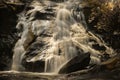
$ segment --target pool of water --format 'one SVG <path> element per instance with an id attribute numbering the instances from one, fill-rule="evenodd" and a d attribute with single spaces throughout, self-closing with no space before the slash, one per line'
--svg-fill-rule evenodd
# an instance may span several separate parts
<path id="1" fill-rule="evenodd" d="M 47 73 L 39 73 L 29 72 L 25 72 L 9 71 L 1 71 L 0 74 L 0 80 L 120 80 L 120 69 L 118 69 L 109 71 L 108 70 L 104 71 L 99 71 L 91 72 L 87 70 L 84 70 L 71 73 L 67 74 L 63 74 Z"/>

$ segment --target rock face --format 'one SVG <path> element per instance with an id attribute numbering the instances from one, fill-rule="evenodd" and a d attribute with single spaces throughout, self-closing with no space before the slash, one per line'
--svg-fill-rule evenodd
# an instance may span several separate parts
<path id="1" fill-rule="evenodd" d="M 18 23 L 16 27 L 18 29 L 18 33 L 19 39 L 16 43 L 13 50 L 14 53 L 13 58 L 12 66 L 12 70 L 21 71 L 43 72 L 68 73 L 83 69 L 90 64 L 100 64 L 102 60 L 101 59 L 102 55 L 104 54 L 108 54 L 109 56 L 113 56 L 113 50 L 107 46 L 101 38 L 93 34 L 92 32 L 88 31 L 89 29 L 85 20 L 81 3 L 82 2 L 78 0 L 74 0 L 73 4 L 71 0 L 43 0 L 45 1 L 39 0 L 31 0 L 26 6 L 26 8 L 23 4 L 22 7 L 23 8 L 25 7 L 24 11 L 18 15 Z M 9 4 L 11 6 L 16 6 L 16 10 L 21 5 Z M 19 10 L 15 12 L 17 13 L 20 11 Z M 0 30 L 2 34 L 2 30 L 0 29 Z M 16 14 L 14 17 L 16 18 Z M 63 65 L 62 67 L 60 66 Z"/>
<path id="2" fill-rule="evenodd" d="M 84 11 L 86 14 L 87 18 L 86 20 L 89 26 L 89 29 L 93 30 L 96 33 L 102 35 L 102 37 L 106 43 L 108 43 L 113 48 L 117 50 L 118 49 L 119 51 L 120 44 L 119 46 L 120 42 L 120 35 L 119 37 L 120 33 L 119 34 L 120 30 L 120 26 L 119 28 L 120 21 L 120 17 L 118 17 L 120 14 L 120 0 L 113 1 L 107 0 L 84 0 L 84 2 L 92 9 L 87 9 Z"/>
<path id="3" fill-rule="evenodd" d="M 35 0 L 30 4 L 28 5 L 29 9 L 28 9 L 20 14 L 19 15 L 19 21 L 17 25 L 17 29 L 20 30 L 19 36 L 20 38 L 17 42 L 14 48 L 13 62 L 12 67 L 13 70 L 21 70 L 37 72 L 53 72 L 58 73 L 56 72 L 63 73 L 68 73 L 83 69 L 90 64 L 99 64 L 101 63 L 101 59 L 100 57 L 105 53 L 107 53 L 112 56 L 113 51 L 111 48 L 107 47 L 103 40 L 95 35 L 89 31 L 87 31 L 87 27 L 84 15 L 82 12 L 82 8 L 79 4 L 79 0 L 77 4 L 75 3 L 71 3 L 71 1 L 60 1 L 60 4 L 55 1 L 49 1 L 47 0 L 43 1 L 39 1 Z M 74 6 L 79 5 L 76 7 Z M 67 5 L 70 4 L 72 5 Z M 62 67 L 60 66 L 63 65 Z"/>
<path id="4" fill-rule="evenodd" d="M 61 67 L 58 73 L 60 73 L 60 74 L 74 72 L 82 69 L 86 69 L 84 68 L 89 65 L 90 59 L 90 54 L 88 53 L 84 54 L 81 54 L 77 56 L 70 60 L 62 66 L 62 69 Z"/>
<path id="5" fill-rule="evenodd" d="M 12 59 L 13 51 L 12 53 L 12 48 L 13 48 L 16 41 L 17 41 L 17 37 L 16 33 L 17 31 L 15 27 L 17 23 L 16 20 L 17 22 L 17 16 L 8 8 L 3 4 L 0 2 L 1 6 L 0 4 L 0 70 L 9 70 L 10 68 L 11 63 Z"/>
<path id="6" fill-rule="evenodd" d="M 63 73 L 68 73 L 83 69 L 90 64 L 100 64 L 101 62 L 100 56 L 101 57 L 103 53 L 107 53 L 112 56 L 112 49 L 106 46 L 103 41 L 92 33 L 88 31 L 87 32 L 87 27 L 84 15 L 81 10 L 81 6 L 74 7 L 79 4 L 73 3 L 71 6 L 69 5 L 71 1 L 61 1 L 60 3 L 56 3 L 56 1 L 50 1 L 46 0 L 44 1 L 40 1 L 34 0 L 29 6 L 34 8 L 31 8 L 25 12 L 19 14 L 19 21 L 16 27 L 20 32 L 19 34 L 20 38 L 17 42 L 14 48 L 13 62 L 12 67 L 13 70 L 23 70 L 37 72 L 53 72 L 58 73 L 56 72 Z M 63 65 L 62 67 L 60 66 Z"/>

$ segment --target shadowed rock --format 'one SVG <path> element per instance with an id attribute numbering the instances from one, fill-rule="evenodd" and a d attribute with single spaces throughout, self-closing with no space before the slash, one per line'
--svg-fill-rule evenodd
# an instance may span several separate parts
<path id="1" fill-rule="evenodd" d="M 88 66 L 90 59 L 90 54 L 88 53 L 84 54 L 80 54 L 80 55 L 75 57 L 62 66 L 58 73 L 61 73 L 59 74 L 64 73 L 68 73 L 77 71 L 83 69 L 87 66 Z"/>

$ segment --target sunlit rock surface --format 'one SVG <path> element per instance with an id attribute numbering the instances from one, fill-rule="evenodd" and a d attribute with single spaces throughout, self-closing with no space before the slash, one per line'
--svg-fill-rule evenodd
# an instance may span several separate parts
<path id="1" fill-rule="evenodd" d="M 13 56 L 12 65 L 11 67 L 12 71 L 10 72 L 1 72 L 0 74 L 0 78 L 3 79 L 9 80 L 9 77 L 14 80 L 18 78 L 27 80 L 33 79 L 35 80 L 39 79 L 52 80 L 57 79 L 64 80 L 87 79 L 85 80 L 91 79 L 89 80 L 96 79 L 107 80 L 114 79 L 118 79 L 119 73 L 119 70 L 112 70 L 119 67 L 119 55 L 116 56 L 117 53 L 110 47 L 102 40 L 103 36 L 102 35 L 102 39 L 101 36 L 94 33 L 90 30 L 92 25 L 95 25 L 96 21 L 95 23 L 89 23 L 89 25 L 87 25 L 86 20 L 88 20 L 88 16 L 86 16 L 87 8 L 89 13 L 90 12 L 89 10 L 95 6 L 90 6 L 88 5 L 93 3 L 86 3 L 86 4 L 80 0 L 35 0 L 27 1 L 22 0 L 22 2 L 26 2 L 24 11 L 19 14 L 17 14 L 18 16 L 18 23 L 15 28 L 19 31 L 17 35 L 19 38 L 15 45 L 13 49 Z M 18 3 L 20 2 L 16 0 L 14 1 L 10 1 L 10 5 L 12 10 L 14 11 L 14 5 L 11 5 L 12 2 Z M 58 75 L 54 77 L 55 76 L 53 75 L 58 73 L 71 73 L 63 76 L 62 78 L 61 75 Z M 110 10 L 114 10 L 114 6 L 110 3 L 106 8 L 109 8 L 109 5 L 110 5 Z M 48 77 L 48 75 L 44 76 L 43 77 L 44 73 L 54 74 L 51 76 Z M 90 75 L 99 71 L 99 76 L 94 74 L 95 76 Z M 15 14 L 20 12 L 16 9 Z M 31 77 L 28 77 L 27 73 L 31 75 Z M 106 74 L 106 77 L 102 76 Z M 39 75 L 41 77 L 35 77 Z M 86 74 L 82 76 L 81 75 L 81 74 Z M 91 55 L 86 55 L 89 53 Z M 36 72 L 39 72 L 38 75 L 37 74 Z M 41 71 L 43 73 L 39 74 Z M 110 75 L 114 75 L 112 76 L 110 78 Z M 118 36 L 118 32 L 117 30 L 117 34 Z M 93 21 L 91 22 L 94 22 L 94 18 Z M 93 0 L 94 3 L 95 0 Z M 99 11 L 99 6 L 98 9 Z M 74 71 L 79 71 L 77 72 Z M 75 72 L 73 73 L 70 72 Z"/>
<path id="2" fill-rule="evenodd" d="M 34 7 L 27 10 L 25 11 L 20 14 L 19 15 L 19 21 L 16 27 L 17 29 L 21 31 L 19 34 L 20 38 L 16 44 L 15 43 L 13 59 L 12 70 L 21 71 L 28 71 L 43 72 L 47 72 L 58 73 L 59 69 L 63 64 L 67 62 L 71 59 L 82 54 L 90 53 L 90 63 L 89 62 L 89 56 L 88 58 L 88 62 L 85 67 L 90 64 L 96 64 L 101 64 L 101 58 L 103 54 L 108 54 L 111 58 L 113 55 L 113 50 L 105 44 L 103 40 L 99 37 L 93 34 L 92 32 L 88 31 L 88 29 L 82 9 L 82 4 L 81 6 L 80 1 L 74 1 L 78 3 L 69 3 L 72 1 L 62 1 L 58 2 L 52 1 L 47 0 L 43 1 L 34 0 L 29 6 Z M 72 4 L 70 5 L 67 4 Z M 32 70 L 31 68 L 32 65 Z M 75 70 L 71 71 L 72 72 Z"/>

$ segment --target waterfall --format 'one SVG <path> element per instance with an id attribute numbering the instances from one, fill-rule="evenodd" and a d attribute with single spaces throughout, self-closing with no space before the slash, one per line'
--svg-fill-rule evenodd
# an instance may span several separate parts
<path id="1" fill-rule="evenodd" d="M 38 53 L 39 54 L 26 61 L 29 62 L 34 62 L 38 60 L 44 60 L 45 62 L 44 72 L 57 73 L 63 64 L 64 64 L 71 59 L 79 55 L 84 53 L 84 54 L 89 52 L 91 56 L 91 59 L 90 64 L 100 64 L 101 62 L 100 58 L 103 53 L 102 51 L 94 49 L 93 46 L 95 44 L 100 44 L 98 45 L 103 46 L 107 49 L 103 52 L 110 53 L 108 54 L 112 55 L 113 51 L 111 48 L 107 47 L 103 40 L 100 38 L 99 38 L 92 33 L 88 31 L 87 30 L 87 25 L 85 20 L 84 15 L 82 11 L 78 11 L 70 9 L 69 9 L 66 7 L 61 7 L 61 5 L 59 4 L 65 5 L 67 5 L 63 3 L 59 3 L 58 8 L 55 8 L 56 14 L 53 20 L 45 20 L 37 19 L 33 20 L 33 21 L 26 18 L 26 15 L 24 16 L 25 20 L 20 20 L 18 23 L 17 28 L 21 28 L 22 26 L 22 30 L 20 34 L 20 38 L 15 45 L 14 49 L 13 62 L 12 66 L 12 70 L 19 71 L 23 70 L 25 71 L 24 67 L 21 63 L 21 62 L 27 51 L 31 45 L 32 42 L 35 38 L 35 36 L 39 37 L 41 40 L 44 39 L 43 41 L 47 43 L 44 45 L 49 46 L 41 51 L 39 48 Z M 38 6 L 42 9 L 34 8 L 34 10 L 28 11 L 29 14 L 35 11 L 43 11 L 41 10 L 45 9 L 40 6 L 42 5 Z M 46 16 L 50 17 L 50 11 L 46 11 Z M 43 35 L 46 34 L 50 36 L 44 37 L 47 35 Z M 66 0 L 63 1 L 66 2 Z M 44 10 L 43 12 L 45 12 Z"/>
<path id="2" fill-rule="evenodd" d="M 15 71 L 24 70 L 24 69 L 21 64 L 22 57 L 24 54 L 25 50 L 29 43 L 33 40 L 34 36 L 32 32 L 31 31 L 31 27 L 30 23 L 26 23 L 26 22 L 25 18 L 27 17 L 23 16 L 23 13 L 22 15 L 18 15 L 20 16 L 20 20 L 16 27 L 18 30 L 21 30 L 21 33 L 17 34 L 21 37 L 20 38 L 16 43 L 13 51 L 14 52 L 13 59 L 12 68 L 13 72 L 15 69 Z"/>

